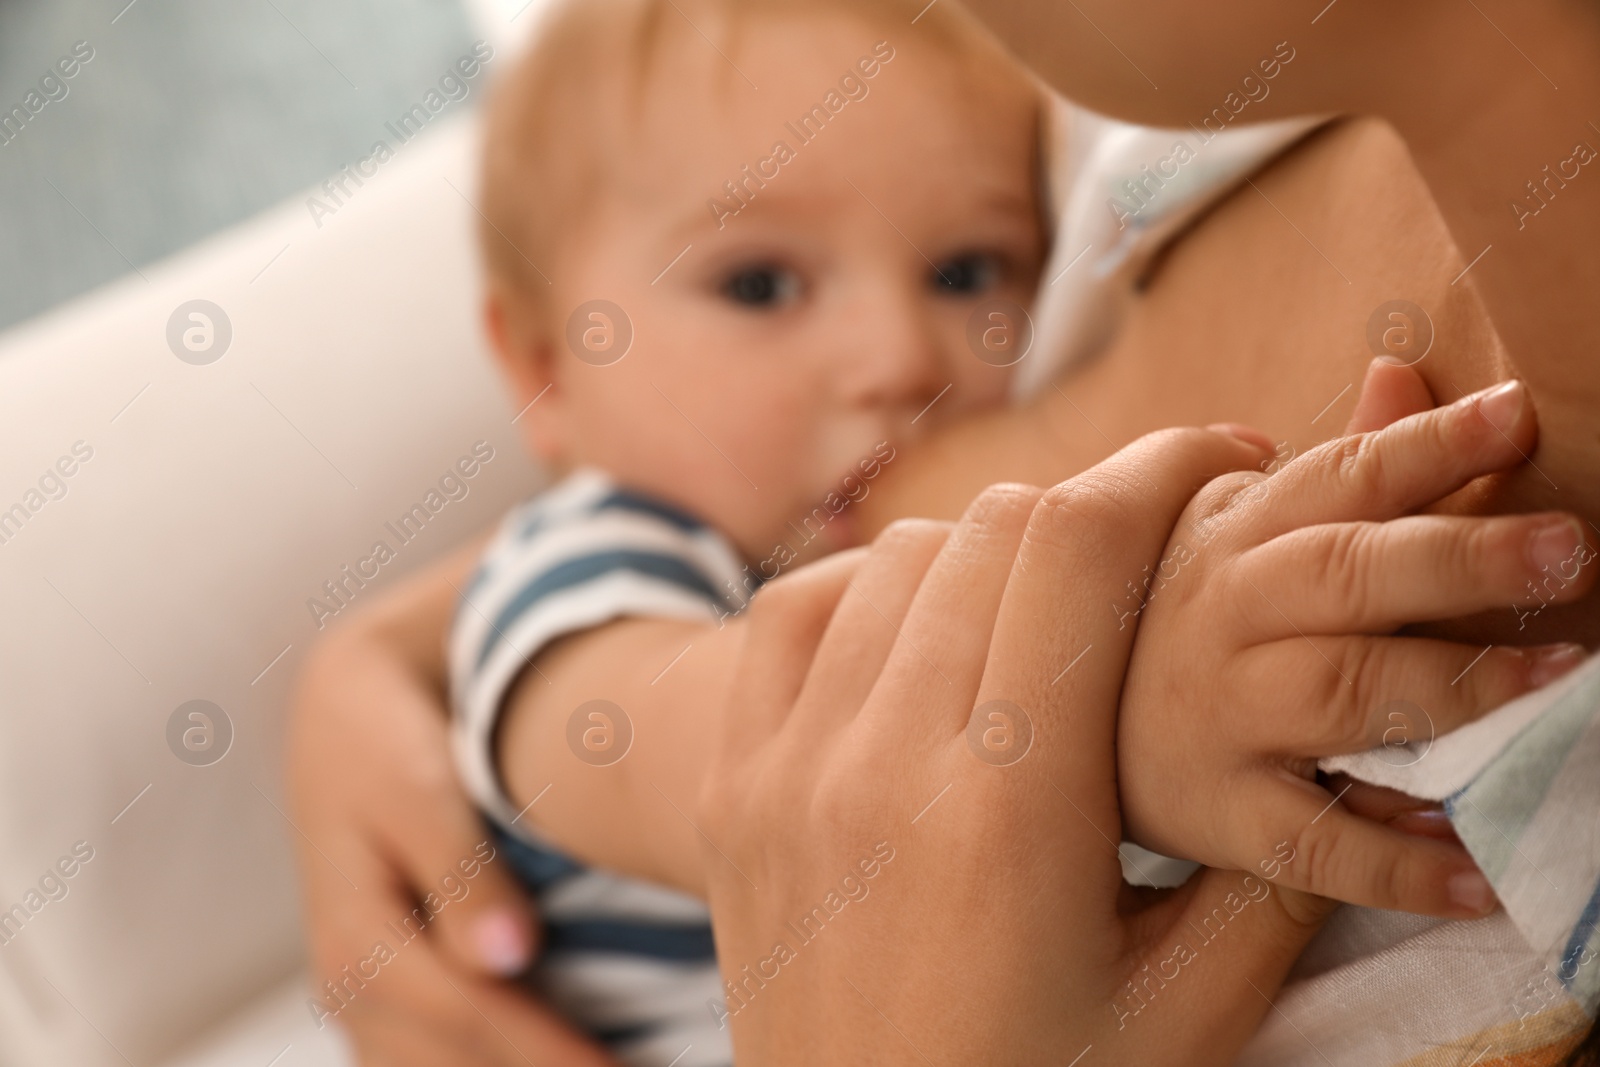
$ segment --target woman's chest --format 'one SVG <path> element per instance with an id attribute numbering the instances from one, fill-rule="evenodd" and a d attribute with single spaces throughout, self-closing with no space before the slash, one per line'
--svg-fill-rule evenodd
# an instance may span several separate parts
<path id="1" fill-rule="evenodd" d="M 1381 354 L 1416 362 L 1439 401 L 1448 401 L 1494 380 L 1504 368 L 1504 353 L 1480 300 L 1459 278 L 1465 263 L 1398 138 L 1375 122 L 1352 122 L 1327 130 L 1245 185 L 1178 242 L 1157 266 L 1112 350 L 1083 373 L 1076 389 L 1106 421 L 1101 427 L 1116 440 L 1164 426 L 1226 420 L 1256 424 L 1284 443 L 1283 452 L 1302 450 L 1337 433 L 1350 413 L 1367 362 Z"/>

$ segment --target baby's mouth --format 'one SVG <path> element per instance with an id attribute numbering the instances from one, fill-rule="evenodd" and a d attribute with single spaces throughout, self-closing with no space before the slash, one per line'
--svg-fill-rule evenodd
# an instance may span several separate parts
<path id="1" fill-rule="evenodd" d="M 803 560 L 811 560 L 855 547 L 862 542 L 862 532 L 855 502 L 848 497 L 836 485 L 818 493 L 803 516 L 789 522 L 786 536 Z"/>
<path id="2" fill-rule="evenodd" d="M 861 532 L 859 520 L 855 512 L 855 504 L 852 500 L 839 512 L 828 525 L 829 545 L 831 551 L 841 551 L 858 546 L 861 542 Z"/>

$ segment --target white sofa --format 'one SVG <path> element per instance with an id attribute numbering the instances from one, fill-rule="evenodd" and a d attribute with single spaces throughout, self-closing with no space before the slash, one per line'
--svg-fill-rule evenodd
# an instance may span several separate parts
<path id="1" fill-rule="evenodd" d="M 347 1062 L 331 1031 L 316 1032 L 296 975 L 304 957 L 280 783 L 281 721 L 292 676 L 318 631 L 306 601 L 359 557 L 479 439 L 493 443 L 497 458 L 382 571 L 380 586 L 482 527 L 535 484 L 479 340 L 472 228 L 472 125 L 460 120 L 428 130 L 320 227 L 297 201 L 0 338 L 0 789 L 0 923 L 15 904 L 26 914 L 0 929 L 0 1065 L 162 1063 L 216 1025 L 235 1032 L 183 1064 L 265 1064 L 287 1046 L 282 1066 Z M 234 728 L 231 749 L 210 767 L 183 763 L 168 746 L 168 718 L 193 698 L 220 705 Z M 217 362 L 195 366 L 168 347 L 168 316 L 196 297 L 221 306 L 232 326 L 231 344 Z M 94 851 L 70 879 L 47 880 L 58 900 L 26 896 L 79 841 Z"/>
<path id="2" fill-rule="evenodd" d="M 302 927 L 281 784 L 282 725 L 292 678 L 319 630 L 306 602 L 347 563 L 354 563 L 479 440 L 491 442 L 497 457 L 383 569 L 367 596 L 488 524 L 540 482 L 524 455 L 480 337 L 474 227 L 476 136 L 471 117 L 440 118 L 331 215 L 315 219 L 303 197 L 0 336 L 0 1066 L 132 1064 L 175 1067 L 342 1067 L 353 1061 L 337 1029 L 317 1030 L 307 1004 Z M 175 757 L 168 724 L 178 706 L 200 698 L 223 708 L 234 734 L 223 758 L 201 767 Z M 463 0 L 502 68 L 536 21 L 546 0 Z M 188 351 L 182 333 L 200 323 L 174 311 L 195 299 L 221 307 L 232 331 L 225 353 Z"/>
<path id="3" fill-rule="evenodd" d="M 385 568 L 367 596 L 488 524 L 537 485 L 481 343 L 473 221 L 475 133 L 470 117 L 438 120 L 319 226 L 302 198 L 0 336 L 0 1066 L 127 1064 L 191 1067 L 332 1067 L 352 1062 L 339 1033 L 313 1025 L 281 779 L 282 721 L 293 675 L 318 632 L 306 602 L 345 564 L 354 562 L 478 440 L 491 442 L 497 457 Z M 180 761 L 168 741 L 169 721 L 180 704 L 202 698 L 221 707 L 233 727 L 227 754 L 206 767 Z M 223 308 L 233 336 L 219 360 L 189 350 L 169 344 L 169 317 L 197 298 Z M 543 0 L 465 0 L 481 34 L 507 57 L 537 18 Z"/>

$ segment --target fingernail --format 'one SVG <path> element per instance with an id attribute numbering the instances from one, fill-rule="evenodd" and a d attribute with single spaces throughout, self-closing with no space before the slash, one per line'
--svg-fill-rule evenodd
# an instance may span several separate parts
<path id="1" fill-rule="evenodd" d="M 1573 562 L 1584 539 L 1582 528 L 1575 519 L 1561 518 L 1540 527 L 1530 536 L 1528 543 L 1528 560 L 1533 570 L 1538 573 L 1556 569 Z"/>
<path id="2" fill-rule="evenodd" d="M 1240 424 L 1230 423 L 1219 423 L 1206 426 L 1210 431 L 1231 436 L 1268 452 L 1275 452 L 1276 446 L 1273 441 L 1264 433 L 1251 427 Z"/>
<path id="3" fill-rule="evenodd" d="M 1587 651 L 1583 646 L 1575 644 L 1559 644 L 1531 651 L 1533 659 L 1529 671 L 1529 683 L 1535 689 L 1543 688 L 1576 668 L 1587 658 Z"/>
<path id="4" fill-rule="evenodd" d="M 1438 809 L 1422 809 L 1399 813 L 1389 819 L 1387 825 L 1403 833 L 1438 840 L 1451 840 L 1457 837 L 1453 825 L 1445 811 Z"/>
<path id="5" fill-rule="evenodd" d="M 1525 389 L 1520 381 L 1513 380 L 1505 383 L 1482 395 L 1475 405 L 1478 411 L 1490 424 L 1503 432 L 1508 433 L 1515 427 L 1521 416 L 1526 400 Z"/>
<path id="6" fill-rule="evenodd" d="M 1493 890 L 1485 876 L 1477 869 L 1461 872 L 1451 877 L 1448 884 L 1448 891 L 1451 901 L 1473 916 L 1481 916 L 1486 915 L 1493 910 L 1497 903 Z"/>
<path id="7" fill-rule="evenodd" d="M 521 973 L 530 963 L 530 947 L 525 925 L 505 910 L 487 912 L 473 922 L 472 937 L 479 960 L 492 973 L 508 977 Z"/>

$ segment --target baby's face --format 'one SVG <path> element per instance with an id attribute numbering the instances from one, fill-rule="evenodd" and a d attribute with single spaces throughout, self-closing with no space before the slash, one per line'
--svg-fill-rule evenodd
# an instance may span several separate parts
<path id="1" fill-rule="evenodd" d="M 961 413 L 1005 402 L 1012 371 L 969 337 L 969 323 L 999 301 L 1029 305 L 1044 252 L 1036 179 L 1037 102 L 1018 83 L 986 84 L 908 26 L 892 31 L 837 13 L 805 18 L 750 18 L 726 55 L 687 29 L 668 47 L 648 85 L 646 111 L 629 172 L 616 177 L 546 271 L 552 281 L 552 390 L 529 413 L 539 446 L 573 463 L 595 464 L 625 483 L 673 502 L 723 530 L 751 561 L 767 560 L 780 543 L 800 548 L 806 523 L 832 494 L 859 497 L 890 452 Z M 605 367 L 608 319 L 569 315 L 596 299 L 623 311 L 634 335 L 626 356 Z M 830 521 L 808 555 L 854 543 L 849 508 Z M 819 132 L 800 126 L 815 106 L 828 118 Z"/>

